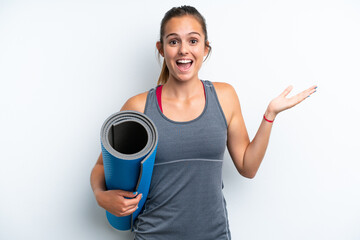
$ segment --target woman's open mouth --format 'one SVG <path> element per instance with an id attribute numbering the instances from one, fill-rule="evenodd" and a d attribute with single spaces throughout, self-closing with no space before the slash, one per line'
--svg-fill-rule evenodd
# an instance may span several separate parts
<path id="1" fill-rule="evenodd" d="M 192 65 L 193 61 L 189 59 L 179 59 L 181 60 L 177 60 L 176 63 L 177 66 L 179 70 L 184 72 L 185 71 L 189 70 L 189 69 Z"/>

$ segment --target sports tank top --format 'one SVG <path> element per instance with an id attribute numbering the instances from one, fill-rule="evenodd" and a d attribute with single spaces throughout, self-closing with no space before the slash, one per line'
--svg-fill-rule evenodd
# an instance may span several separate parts
<path id="1" fill-rule="evenodd" d="M 227 123 L 212 82 L 203 80 L 206 98 L 204 110 L 198 117 L 190 121 L 178 122 L 167 118 L 160 110 L 156 95 L 156 88 L 151 89 L 148 93 L 144 113 L 153 121 L 157 128 L 159 136 L 159 140 L 150 188 L 147 199 L 142 211 L 136 220 L 133 228 L 136 240 L 182 240 L 186 239 L 197 240 L 231 240 L 228 222 L 228 218 L 225 201 L 222 190 L 222 167 L 227 138 Z"/>

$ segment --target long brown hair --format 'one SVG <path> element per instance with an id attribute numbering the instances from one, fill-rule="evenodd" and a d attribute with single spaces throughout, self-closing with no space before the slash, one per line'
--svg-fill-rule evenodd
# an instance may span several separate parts
<path id="1" fill-rule="evenodd" d="M 195 17 L 197 19 L 201 26 L 205 36 L 205 45 L 209 50 L 209 51 L 204 61 L 207 59 L 211 51 L 211 47 L 208 43 L 208 37 L 206 23 L 205 18 L 199 13 L 197 9 L 191 6 L 187 6 L 186 5 L 178 7 L 174 7 L 167 12 L 166 13 L 161 22 L 160 35 L 160 39 L 161 47 L 163 47 L 163 39 L 165 28 L 166 25 L 169 20 L 174 17 L 179 17 L 183 16 L 188 15 Z M 166 63 L 164 59 L 161 72 L 157 83 L 158 85 L 165 84 L 167 81 L 169 77 L 169 70 L 166 64 Z"/>

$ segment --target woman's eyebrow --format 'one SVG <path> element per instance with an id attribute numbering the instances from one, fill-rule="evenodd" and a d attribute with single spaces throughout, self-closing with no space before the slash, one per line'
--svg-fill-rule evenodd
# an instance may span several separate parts
<path id="1" fill-rule="evenodd" d="M 201 36 L 201 34 L 197 32 L 191 32 L 187 35 L 196 34 L 198 35 Z"/>
<path id="2" fill-rule="evenodd" d="M 167 38 L 171 36 L 177 36 L 179 35 L 175 33 L 171 33 L 167 35 L 166 38 Z"/>
<path id="3" fill-rule="evenodd" d="M 164 38 L 167 38 L 171 36 L 179 36 L 179 35 L 175 33 L 171 33 L 169 34 Z M 200 37 L 201 35 L 201 34 L 197 32 L 191 32 L 189 33 L 188 34 L 188 35 L 195 34 L 199 35 Z"/>

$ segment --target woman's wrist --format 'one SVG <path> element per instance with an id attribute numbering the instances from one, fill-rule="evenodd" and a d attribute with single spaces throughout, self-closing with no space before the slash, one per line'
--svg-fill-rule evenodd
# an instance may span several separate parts
<path id="1" fill-rule="evenodd" d="M 268 108 L 265 112 L 264 115 L 264 119 L 269 122 L 273 122 L 275 119 L 277 115 L 275 112 Z"/>
<path id="2" fill-rule="evenodd" d="M 104 191 L 101 189 L 96 189 L 92 192 L 94 192 L 95 198 L 99 205 L 102 205 L 100 204 L 101 200 L 101 195 Z"/>

